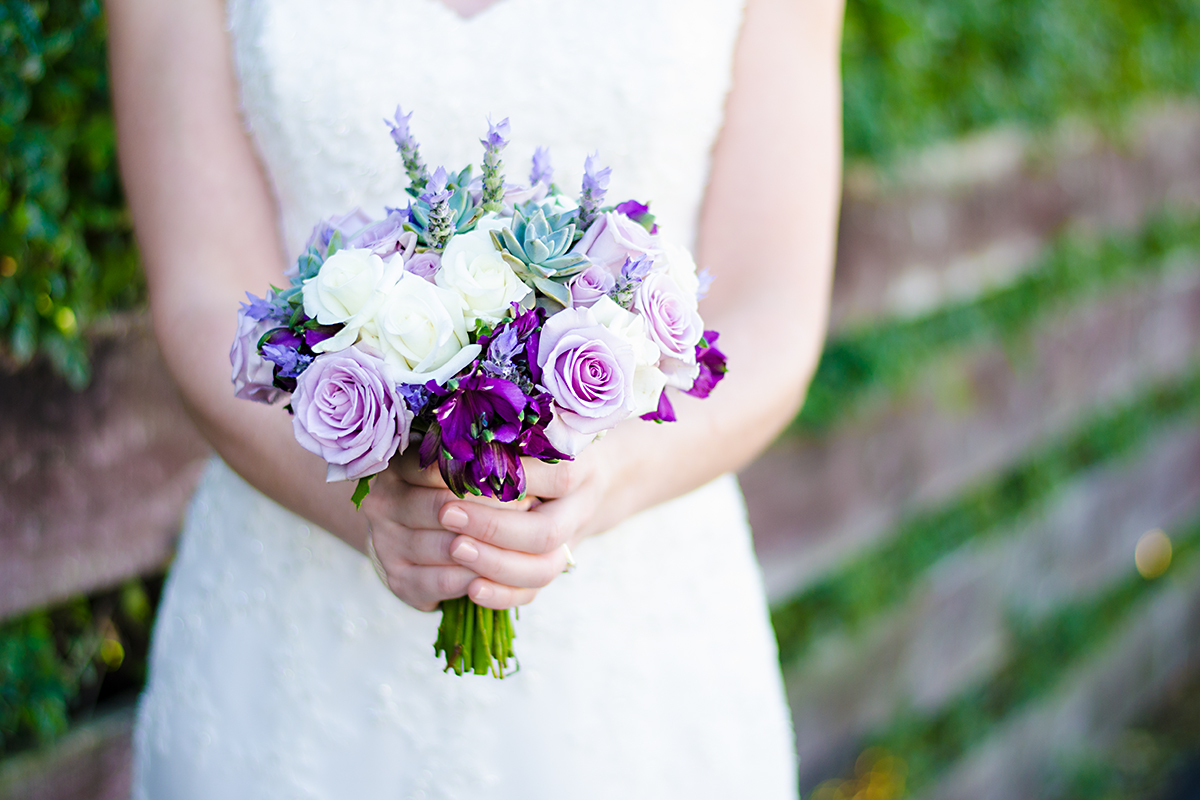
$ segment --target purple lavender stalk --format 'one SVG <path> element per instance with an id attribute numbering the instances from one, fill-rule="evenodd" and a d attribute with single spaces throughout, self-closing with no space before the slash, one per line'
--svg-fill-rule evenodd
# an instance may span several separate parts
<path id="1" fill-rule="evenodd" d="M 493 125 L 489 118 L 489 130 L 486 138 L 481 141 L 485 148 L 483 163 L 483 182 L 482 207 L 487 212 L 501 212 L 504 193 L 504 184 L 499 155 L 501 150 L 507 146 L 510 129 L 508 117 Z"/>
<path id="2" fill-rule="evenodd" d="M 553 177 L 553 169 L 550 160 L 550 156 L 549 149 L 543 146 L 538 146 L 533 154 L 530 181 L 531 186 L 542 182 L 548 186 L 552 183 Z"/>
<path id="3" fill-rule="evenodd" d="M 401 107 L 397 105 L 394 120 L 383 119 L 389 127 L 391 135 L 401 156 L 412 187 L 417 190 L 422 190 L 429 179 L 427 170 L 420 157 L 418 145 L 409 128 L 409 124 L 413 111 L 406 115 L 402 113 Z"/>
<path id="4" fill-rule="evenodd" d="M 581 236 L 594 220 L 598 213 L 609 185 L 611 174 L 611 167 L 597 169 L 598 152 L 587 156 L 585 163 L 581 197 L 579 206 L 576 236 Z"/>

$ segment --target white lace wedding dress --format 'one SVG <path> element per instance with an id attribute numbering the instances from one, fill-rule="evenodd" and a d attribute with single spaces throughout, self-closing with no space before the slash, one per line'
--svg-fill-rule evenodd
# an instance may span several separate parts
<path id="1" fill-rule="evenodd" d="M 445 675 L 431 648 L 439 617 L 407 608 L 381 585 L 363 556 L 260 495 L 219 461 L 212 462 L 194 499 L 158 617 L 150 668 L 135 735 L 135 797 L 171 800 L 250 798 L 795 798 L 791 729 L 742 501 L 732 476 L 642 514 L 578 547 L 576 572 L 558 579 L 520 612 L 516 644 L 521 670 L 507 680 Z M 507 170 L 524 179 L 534 145 L 549 145 L 560 186 L 577 186 L 586 152 L 594 147 L 614 172 L 609 198 L 650 200 L 664 228 L 681 241 L 692 241 L 714 137 L 719 129 L 741 11 L 741 0 L 502 0 L 468 20 L 434 0 L 231 0 L 228 16 L 246 120 L 278 196 L 284 237 L 294 257 L 316 220 L 360 206 L 372 213 L 398 201 L 406 179 L 382 119 L 403 104 L 428 164 L 459 167 L 479 159 L 488 117 L 511 117 L 513 144 L 503 153 Z"/>

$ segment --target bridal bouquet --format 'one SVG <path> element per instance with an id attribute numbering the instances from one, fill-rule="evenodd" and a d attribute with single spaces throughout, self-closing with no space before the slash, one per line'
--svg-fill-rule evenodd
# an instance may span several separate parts
<path id="1" fill-rule="evenodd" d="M 450 490 L 512 501 L 526 492 L 522 456 L 552 461 L 572 458 L 593 440 L 631 416 L 664 423 L 675 419 L 667 388 L 705 398 L 726 371 L 716 332 L 704 331 L 696 305 L 705 288 L 689 252 L 661 236 L 647 205 L 632 200 L 605 206 L 610 171 L 588 157 L 579 199 L 568 198 L 553 182 L 547 151 L 536 150 L 528 185 L 506 183 L 500 158 L 509 133 L 508 121 L 488 125 L 479 177 L 470 166 L 457 173 L 426 169 L 409 129 L 410 116 L 397 111 L 389 126 L 411 183 L 400 205 L 376 220 L 359 210 L 318 224 L 289 276 L 290 285 L 242 303 L 232 355 L 234 389 L 239 398 L 271 403 L 287 393 L 296 440 L 326 460 L 328 481 L 357 480 L 356 505 L 370 492 L 369 479 L 410 446 L 418 446 L 422 468 L 436 462 Z M 513 656 L 513 626 L 508 612 L 482 608 L 465 597 L 445 602 L 434 653 L 446 659 L 446 670 L 503 677 Z"/>

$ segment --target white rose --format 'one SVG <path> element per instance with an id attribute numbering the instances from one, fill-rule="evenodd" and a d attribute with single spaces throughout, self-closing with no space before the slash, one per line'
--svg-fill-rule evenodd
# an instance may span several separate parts
<path id="1" fill-rule="evenodd" d="M 689 300 L 693 309 L 698 308 L 698 297 L 700 285 L 697 273 L 697 267 L 691 254 L 687 249 L 671 243 L 663 243 L 662 258 L 665 262 L 665 273 L 671 277 Z M 660 266 L 656 262 L 655 267 Z"/>
<path id="2" fill-rule="evenodd" d="M 345 320 L 344 325 L 335 335 L 312 346 L 312 350 L 316 353 L 336 352 L 354 345 L 362 340 L 365 328 L 373 325 L 373 318 L 386 299 L 404 271 L 404 261 L 394 256 L 384 263 L 377 255 L 370 256 L 382 264 L 383 268 L 370 292 L 352 316 Z M 305 283 L 304 292 L 306 312 L 310 317 L 315 315 L 308 312 L 308 282 Z M 312 291 L 314 296 L 319 292 L 315 287 Z M 338 251 L 335 256 L 344 251 Z"/>
<path id="3" fill-rule="evenodd" d="M 464 315 L 465 309 L 462 301 L 456 293 L 433 284 L 411 273 L 404 272 L 371 320 L 363 329 L 363 341 L 383 357 L 387 376 L 398 383 L 422 384 L 430 380 L 443 384 L 475 359 L 482 348 L 470 342 Z"/>
<path id="4" fill-rule="evenodd" d="M 635 355 L 635 369 L 633 379 L 631 416 L 638 416 L 657 410 L 660 396 L 667 383 L 667 377 L 657 366 L 661 354 L 657 345 L 649 338 L 645 319 L 624 309 L 610 298 L 602 296 L 591 308 L 598 322 L 617 336 L 630 344 Z"/>
<path id="5" fill-rule="evenodd" d="M 450 238 L 443 252 L 440 267 L 435 276 L 436 285 L 455 292 L 465 304 L 467 325 L 473 328 L 478 320 L 494 325 L 506 317 L 512 304 L 525 298 L 532 290 L 518 278 L 495 247 L 488 232 L 479 229 Z"/>
<path id="6" fill-rule="evenodd" d="M 316 319 L 321 325 L 343 324 L 359 313 L 379 283 L 385 271 L 385 266 L 381 258 L 368 249 L 341 249 L 328 258 L 315 276 L 305 281 L 302 290 L 304 309 L 308 317 Z"/>

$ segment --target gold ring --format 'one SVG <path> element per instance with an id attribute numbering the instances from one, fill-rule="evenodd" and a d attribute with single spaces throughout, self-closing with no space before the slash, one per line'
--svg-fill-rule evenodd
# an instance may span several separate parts
<path id="1" fill-rule="evenodd" d="M 566 557 L 566 563 L 563 572 L 564 574 L 569 573 L 578 565 L 574 558 L 568 545 L 564 544 L 561 548 L 565 551 Z"/>

